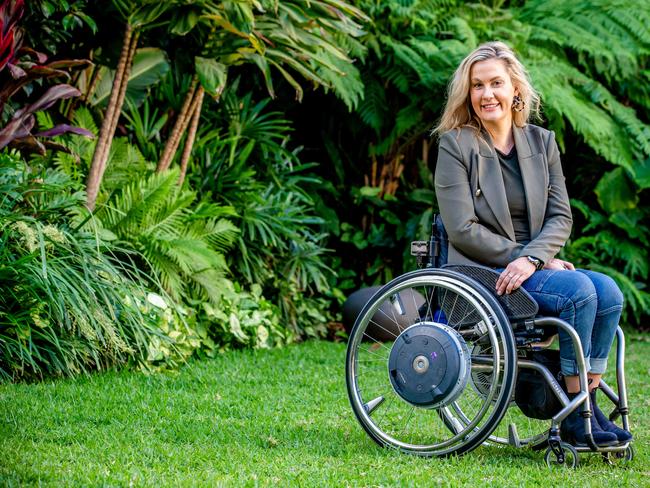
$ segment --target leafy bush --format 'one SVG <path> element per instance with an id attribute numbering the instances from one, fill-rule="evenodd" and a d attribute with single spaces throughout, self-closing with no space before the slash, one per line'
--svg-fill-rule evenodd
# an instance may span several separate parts
<path id="1" fill-rule="evenodd" d="M 138 271 L 111 258 L 119 250 L 98 238 L 96 234 L 73 224 L 84 214 L 83 195 L 66 175 L 56 170 L 42 170 L 25 165 L 17 153 L 0 153 L 0 244 L 0 377 L 9 378 L 48 374 L 73 374 L 132 361 L 144 365 L 149 361 L 149 349 L 154 341 L 159 341 L 173 349 L 173 340 L 163 334 L 157 326 L 155 318 L 142 313 L 136 304 L 146 296 L 146 289 L 128 278 Z M 166 359 L 173 361 L 171 353 Z"/>
<path id="2" fill-rule="evenodd" d="M 261 285 L 264 295 L 275 302 L 281 312 L 283 322 L 292 329 L 294 335 L 301 336 L 307 331 L 324 330 L 323 323 L 320 328 L 314 329 L 314 318 L 298 314 L 297 302 L 312 300 L 315 292 L 323 292 L 329 287 L 328 280 L 333 273 L 326 263 L 327 250 L 324 246 L 324 219 L 318 215 L 319 211 L 327 211 L 318 194 L 325 182 L 311 172 L 314 165 L 300 162 L 300 148 L 288 149 L 291 125 L 280 113 L 267 110 L 269 99 L 254 103 L 252 93 L 237 96 L 238 83 L 234 83 L 223 95 L 219 109 L 205 114 L 207 119 L 199 133 L 195 152 L 196 158 L 188 173 L 190 179 L 204 198 L 234 208 L 236 214 L 231 218 L 240 230 L 236 243 L 237 252 L 231 253 L 229 259 L 235 279 L 250 286 Z"/>
<path id="3" fill-rule="evenodd" d="M 264 349 L 276 346 L 280 346 L 294 341 L 296 337 L 283 323 L 278 307 L 263 297 L 261 287 L 256 284 L 252 284 L 250 292 L 243 291 L 237 284 L 232 292 L 224 295 L 219 307 L 215 307 L 207 302 L 202 302 L 202 309 L 198 316 L 198 320 L 207 330 L 208 335 L 214 340 L 221 351 L 234 347 L 248 347 L 256 349 Z"/>
<path id="4" fill-rule="evenodd" d="M 238 232 L 237 228 L 223 217 L 233 215 L 232 209 L 202 202 L 195 206 L 196 193 L 179 188 L 177 184 L 179 172 L 175 169 L 164 173 L 145 175 L 113 194 L 107 203 L 98 209 L 95 216 L 119 243 L 135 250 L 146 259 L 145 263 L 175 300 L 194 297 L 217 304 L 229 282 L 226 278 L 227 267 L 223 252 L 229 249 Z"/>

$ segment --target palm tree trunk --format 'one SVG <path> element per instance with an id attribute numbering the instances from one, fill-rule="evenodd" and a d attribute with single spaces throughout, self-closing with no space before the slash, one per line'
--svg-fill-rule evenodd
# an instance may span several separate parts
<path id="1" fill-rule="evenodd" d="M 120 56 L 105 116 L 100 131 L 87 180 L 87 188 L 86 186 L 87 200 L 86 205 L 90 210 L 94 210 L 101 180 L 103 175 L 104 163 L 102 159 L 106 153 L 105 149 L 112 137 L 110 131 L 114 113 L 117 109 L 117 105 L 119 94 L 131 48 L 132 29 L 131 25 L 127 23 L 124 34 L 122 50 Z"/>
<path id="2" fill-rule="evenodd" d="M 140 33 L 136 31 L 133 35 L 130 44 L 128 57 L 121 83 L 117 101 L 116 110 L 114 111 L 109 132 L 110 138 L 104 149 L 105 152 L 102 159 L 102 177 L 106 167 L 113 137 L 115 133 L 121 113 L 122 106 L 123 106 L 129 79 L 133 64 L 133 61 Z"/>
<path id="3" fill-rule="evenodd" d="M 172 161 L 177 149 L 183 133 L 187 128 L 192 114 L 190 110 L 192 102 L 195 99 L 196 87 L 198 83 L 198 77 L 195 75 L 185 98 L 183 105 L 168 139 L 156 169 L 156 172 L 161 172 L 168 169 Z"/>
<path id="4" fill-rule="evenodd" d="M 181 167 L 178 185 L 180 186 L 183 184 L 187 169 L 187 167 L 196 135 L 200 118 L 205 91 L 202 86 L 199 86 L 194 100 L 192 104 L 193 108 L 191 123 L 185 144 L 181 160 Z"/>

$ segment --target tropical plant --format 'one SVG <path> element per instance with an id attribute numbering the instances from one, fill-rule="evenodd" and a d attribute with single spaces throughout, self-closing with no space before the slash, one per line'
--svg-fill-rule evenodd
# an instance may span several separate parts
<path id="1" fill-rule="evenodd" d="M 361 84 L 339 83 L 339 77 L 349 75 L 354 80 L 356 72 L 342 45 L 351 43 L 336 42 L 360 34 L 359 26 L 352 19 L 365 17 L 360 11 L 338 0 L 334 1 L 265 3 L 249 1 L 234 4 L 205 0 L 194 2 L 190 8 L 183 2 L 142 2 L 137 5 L 124 0 L 115 0 L 114 4 L 118 7 L 126 21 L 122 52 L 118 63 L 111 93 L 88 179 L 87 191 L 89 208 L 93 208 L 106 165 L 107 156 L 121 110 L 140 32 L 161 16 L 168 13 L 167 26 L 172 34 L 185 36 L 192 31 L 195 38 L 194 77 L 159 161 L 157 171 L 168 169 L 180 143 L 183 133 L 188 132 L 181 160 L 180 183 L 184 178 L 199 122 L 205 92 L 217 99 L 225 87 L 228 67 L 245 63 L 255 64 L 262 70 L 269 93 L 274 94 L 269 69 L 272 65 L 293 85 L 299 97 L 303 90 L 287 69 L 295 70 L 308 79 L 345 95 L 348 102 L 353 104 L 358 97 Z M 186 50 L 193 44 L 185 44 Z"/>
<path id="2" fill-rule="evenodd" d="M 115 4 L 119 6 L 123 16 L 127 19 L 122 42 L 122 50 L 117 64 L 109 99 L 107 103 L 106 111 L 100 129 L 98 140 L 88 174 L 86 189 L 87 199 L 86 203 L 89 209 L 94 210 L 101 182 L 106 168 L 112 142 L 127 92 L 127 88 L 141 31 L 163 14 L 168 7 L 166 3 L 154 2 L 145 2 L 137 8 L 126 2 L 115 0 Z"/>
<path id="3" fill-rule="evenodd" d="M 316 204 L 323 181 L 310 173 L 314 166 L 300 162 L 300 147 L 292 151 L 288 148 L 291 125 L 280 113 L 268 110 L 269 98 L 255 104 L 250 93 L 243 96 L 237 96 L 238 80 L 222 94 L 220 110 L 206 114 L 209 122 L 199 132 L 198 147 L 192 167 L 191 180 L 202 196 L 219 204 L 234 207 L 236 215 L 231 219 L 241 231 L 237 239 L 236 251 L 228 256 L 236 280 L 251 286 L 256 283 L 262 285 L 265 296 L 276 303 L 280 308 L 284 322 L 290 325 L 296 334 L 300 334 L 309 321 L 299 316 L 293 303 L 328 288 L 328 278 L 332 272 L 326 264 L 323 228 L 325 221 L 316 214 Z"/>
<path id="4" fill-rule="evenodd" d="M 168 72 L 170 68 L 169 62 L 164 51 L 157 48 L 148 47 L 136 49 L 133 56 L 132 66 L 128 76 L 124 102 L 137 107 L 143 103 L 151 87 L 160 82 Z M 116 72 L 107 66 L 97 65 L 86 70 L 83 77 L 79 79 L 78 85 L 91 106 L 105 107 L 108 102 Z"/>
<path id="5" fill-rule="evenodd" d="M 238 234 L 237 228 L 225 218 L 235 214 L 231 208 L 208 203 L 194 205 L 197 193 L 177 187 L 178 170 L 174 169 L 164 173 L 145 175 L 115 192 L 111 199 L 94 214 L 105 230 L 114 235 L 117 242 L 135 250 L 146 259 L 145 265 L 156 275 L 164 287 L 175 300 L 197 298 L 218 304 L 224 291 L 231 284 L 225 275 L 228 269 L 222 253 L 228 250 Z"/>
<path id="6" fill-rule="evenodd" d="M 363 32 L 354 20 L 366 18 L 362 12 L 340 0 L 265 2 L 246 1 L 235 4 L 204 0 L 194 3 L 191 9 L 183 8 L 175 9 L 169 25 L 173 34 L 187 35 L 191 30 L 196 38 L 195 75 L 157 167 L 158 172 L 167 169 L 171 164 L 183 133 L 188 130 L 187 138 L 181 160 L 181 182 L 184 177 L 195 137 L 205 92 L 218 100 L 226 85 L 229 67 L 250 63 L 258 67 L 264 78 L 269 95 L 274 96 L 271 68 L 276 68 L 295 90 L 297 99 L 302 99 L 303 88 L 289 71 L 294 71 L 315 84 L 333 90 L 351 107 L 357 104 L 361 88 L 356 70 L 347 54 L 354 48 L 361 54 L 361 45 L 353 39 Z M 348 77 L 346 82 L 341 82 L 341 77 Z"/>
<path id="7" fill-rule="evenodd" d="M 225 294 L 219 308 L 209 303 L 203 302 L 197 318 L 221 352 L 228 349 L 246 347 L 254 349 L 265 349 L 290 343 L 294 341 L 296 337 L 283 321 L 278 307 L 263 297 L 261 286 L 253 284 L 250 292 L 246 292 L 236 285 L 230 293 Z"/>
<path id="8" fill-rule="evenodd" d="M 46 79 L 57 78 L 70 79 L 69 68 L 77 68 L 88 64 L 87 60 L 60 60 L 48 63 L 48 56 L 24 46 L 22 42 L 23 32 L 17 24 L 23 14 L 24 6 L 22 0 L 5 0 L 0 6 L 0 123 L 7 122 L 0 130 L 0 150 L 9 145 L 21 148 L 24 152 L 29 151 L 45 152 L 46 145 L 52 148 L 62 149 L 57 144 L 40 142 L 37 137 L 52 137 L 68 132 L 91 136 L 87 131 L 67 124 L 60 124 L 37 133 L 32 133 L 36 119 L 34 113 L 49 109 L 57 101 L 80 95 L 76 88 L 66 84 L 59 84 L 48 88 L 38 99 L 18 108 L 19 103 L 14 96 L 24 88 L 29 93 L 40 89 Z M 7 70 L 11 76 L 6 76 Z"/>
<path id="9" fill-rule="evenodd" d="M 87 0 L 39 0 L 26 2 L 25 7 L 25 16 L 23 22 L 25 29 L 25 37 L 30 45 L 53 54 L 59 54 L 59 50 L 68 51 L 68 47 L 76 41 L 82 31 L 87 31 L 95 35 L 98 30 L 97 24 L 89 13 L 90 8 L 94 3 Z"/>
<path id="10" fill-rule="evenodd" d="M 0 5 L 0 71 L 8 65 L 10 66 L 16 55 L 17 50 L 19 46 L 21 34 L 17 28 L 17 23 L 23 15 L 24 9 L 24 0 L 4 0 Z"/>
<path id="11" fill-rule="evenodd" d="M 149 361 L 149 350 L 154 342 L 166 344 L 173 352 L 173 339 L 161 332 L 155 320 L 140 311 L 139 305 L 147 294 L 146 289 L 128 276 L 142 278 L 142 274 L 125 260 L 122 264 L 111 257 L 118 251 L 124 257 L 124 252 L 97 237 L 97 233 L 81 230 L 74 222 L 83 217 L 84 195 L 65 173 L 26 165 L 17 153 L 0 152 L 0 297 L 0 376 L 6 379 L 45 374 L 70 375 L 132 361 L 144 365 Z M 172 353 L 165 359 L 174 361 Z"/>
<path id="12" fill-rule="evenodd" d="M 626 322 L 642 325 L 642 317 L 647 316 L 650 309 L 650 293 L 647 286 L 649 275 L 649 265 L 648 246 L 650 242 L 650 227 L 641 223 L 647 219 L 647 210 L 641 210 L 641 220 L 637 222 L 634 228 L 634 237 L 627 234 L 620 229 L 612 226 L 607 216 L 588 207 L 584 202 L 573 200 L 572 205 L 580 211 L 587 224 L 583 229 L 583 235 L 570 241 L 564 252 L 567 257 L 578 265 L 582 264 L 608 275 L 615 279 L 624 295 L 625 303 L 623 318 Z"/>

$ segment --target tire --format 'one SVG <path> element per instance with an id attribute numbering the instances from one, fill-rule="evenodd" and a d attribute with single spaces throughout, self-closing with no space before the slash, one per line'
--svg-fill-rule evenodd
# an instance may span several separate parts
<path id="1" fill-rule="evenodd" d="M 379 445 L 422 456 L 438 456 L 459 455 L 470 451 L 485 441 L 496 427 L 508 408 L 515 384 L 517 355 L 514 338 L 506 315 L 492 294 L 477 282 L 457 272 L 441 269 L 425 269 L 404 274 L 381 288 L 362 309 L 350 334 L 346 359 L 346 380 L 349 399 L 356 417 L 369 436 Z M 426 303 L 393 341 L 379 341 L 368 334 L 369 326 L 377 327 L 375 314 L 386 314 L 386 302 L 396 324 L 404 321 L 396 318 L 404 309 L 401 296 L 424 295 Z M 478 377 L 486 382 L 479 388 L 476 384 Z M 426 348 L 435 348 L 440 354 Z"/>

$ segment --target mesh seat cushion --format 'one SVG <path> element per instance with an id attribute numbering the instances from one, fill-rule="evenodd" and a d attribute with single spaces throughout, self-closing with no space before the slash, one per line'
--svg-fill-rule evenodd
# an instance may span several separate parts
<path id="1" fill-rule="evenodd" d="M 538 305 L 528 292 L 521 287 L 510 294 L 505 294 L 500 296 L 496 294 L 496 283 L 500 273 L 491 268 L 482 266 L 470 265 L 446 265 L 442 268 L 458 272 L 471 278 L 478 282 L 488 290 L 494 294 L 510 320 L 521 320 L 534 317 L 538 312 Z"/>

